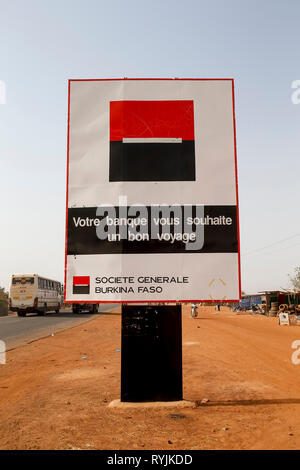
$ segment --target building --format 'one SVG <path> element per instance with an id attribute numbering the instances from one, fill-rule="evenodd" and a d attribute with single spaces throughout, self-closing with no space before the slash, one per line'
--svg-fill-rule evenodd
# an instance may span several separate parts
<path id="1" fill-rule="evenodd" d="M 294 305 L 299 305 L 300 303 L 300 292 L 273 290 L 275 291 L 269 290 L 271 291 L 265 291 L 258 294 L 261 294 L 265 299 L 265 301 L 270 309 L 271 303 L 274 302 L 278 302 L 279 307 L 281 304 Z"/>

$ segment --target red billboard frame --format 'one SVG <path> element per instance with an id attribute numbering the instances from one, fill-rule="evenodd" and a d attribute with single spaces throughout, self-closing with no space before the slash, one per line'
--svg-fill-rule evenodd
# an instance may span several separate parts
<path id="1" fill-rule="evenodd" d="M 68 110 L 67 133 L 67 166 L 66 189 L 66 217 L 65 240 L 65 255 L 64 278 L 64 303 L 70 304 L 77 303 L 85 303 L 81 301 L 66 300 L 66 289 L 67 267 L 67 247 L 68 225 L 68 204 L 69 182 L 69 147 L 70 125 L 70 90 L 71 82 L 88 81 L 122 81 L 120 80 L 151 81 L 177 80 L 186 81 L 230 81 L 232 85 L 232 99 L 233 119 L 234 141 L 235 169 L 236 202 L 237 208 L 237 225 L 238 247 L 238 267 L 239 289 L 239 299 L 226 299 L 226 302 L 238 302 L 241 298 L 241 271 L 240 248 L 239 212 L 238 185 L 237 158 L 236 124 L 235 113 L 234 78 L 110 78 L 108 79 L 68 79 Z M 93 303 L 97 304 L 106 303 L 114 303 L 118 304 L 123 303 L 176 303 L 200 303 L 198 302 L 209 303 L 221 302 L 225 300 L 219 299 L 203 300 L 199 299 L 181 300 L 177 300 L 154 300 L 124 301 L 89 301 L 86 303 Z"/>

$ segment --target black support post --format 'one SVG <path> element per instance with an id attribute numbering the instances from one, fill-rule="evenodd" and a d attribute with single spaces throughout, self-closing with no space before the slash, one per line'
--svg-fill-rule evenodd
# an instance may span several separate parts
<path id="1" fill-rule="evenodd" d="M 121 360 L 121 402 L 170 401 L 182 400 L 182 346 L 181 305 L 162 305 L 156 306 L 122 305 L 122 337 Z"/>

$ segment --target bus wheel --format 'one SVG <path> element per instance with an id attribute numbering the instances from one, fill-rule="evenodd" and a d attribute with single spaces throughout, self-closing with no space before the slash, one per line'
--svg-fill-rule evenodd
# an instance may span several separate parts
<path id="1" fill-rule="evenodd" d="M 43 310 L 39 310 L 37 313 L 38 316 L 44 316 L 44 311 Z"/>
<path id="2" fill-rule="evenodd" d="M 26 312 L 19 312 L 21 311 L 17 312 L 17 315 L 20 317 L 25 317 L 26 316 Z"/>

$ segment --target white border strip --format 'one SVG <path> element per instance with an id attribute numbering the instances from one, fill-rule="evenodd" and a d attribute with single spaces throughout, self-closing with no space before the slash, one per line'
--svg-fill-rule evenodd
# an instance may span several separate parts
<path id="1" fill-rule="evenodd" d="M 123 138 L 123 143 L 182 143 L 182 138 Z"/>

